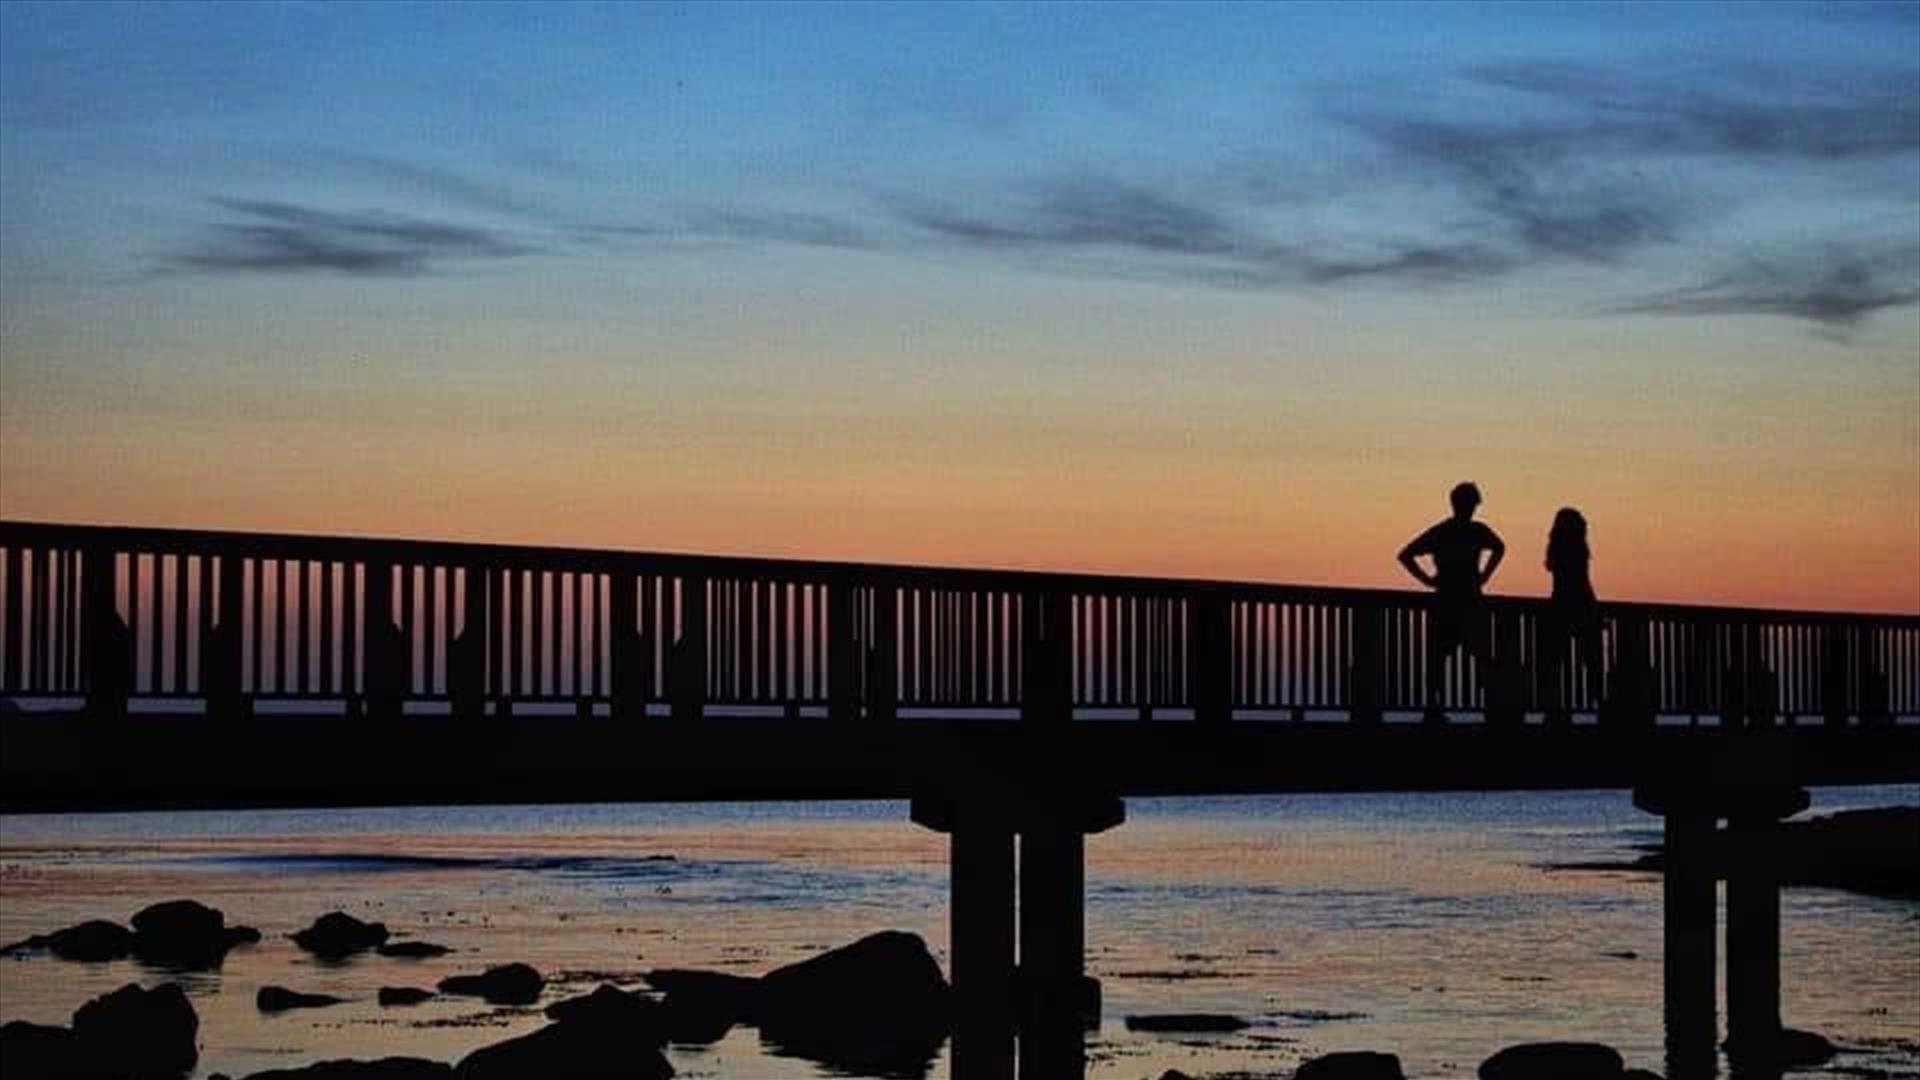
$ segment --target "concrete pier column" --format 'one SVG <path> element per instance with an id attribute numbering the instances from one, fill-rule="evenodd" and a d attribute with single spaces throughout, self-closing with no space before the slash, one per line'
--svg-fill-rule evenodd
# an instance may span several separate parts
<path id="1" fill-rule="evenodd" d="M 1664 1008 L 1669 1075 L 1675 1077 L 1711 1075 L 1716 1051 L 1717 1021 L 1716 996 L 1716 876 L 1713 861 L 1714 818 L 1697 812 L 1670 812 L 1665 815 L 1664 930 Z"/>
<path id="2" fill-rule="evenodd" d="M 1082 1025 L 1085 965 L 1084 944 L 1084 837 L 1077 823 L 1056 819 L 1028 823 L 1020 838 L 1020 1075 L 1023 1080 L 1051 1080 L 1083 1076 L 1085 1065 Z"/>
<path id="3" fill-rule="evenodd" d="M 985 789 L 967 794 L 913 799 L 912 816 L 915 823 L 950 835 L 950 929 L 949 974 L 954 996 L 954 1028 L 950 1050 L 952 1080 L 1013 1080 L 1015 1061 L 1014 963 L 1015 957 L 1015 825 L 1004 793 Z"/>
<path id="4" fill-rule="evenodd" d="M 1734 819 L 1729 826 L 1729 848 L 1734 860 L 1728 871 L 1726 934 L 1726 990 L 1728 1013 L 1728 1045 L 1771 1045 L 1780 1030 L 1780 887 L 1777 872 L 1769 865 L 1762 846 L 1776 830 L 1774 821 Z"/>
<path id="5" fill-rule="evenodd" d="M 1015 888 L 1013 831 L 1008 823 L 985 820 L 968 822 L 964 813 L 956 821 L 951 836 L 951 977 L 957 1006 L 953 1050 L 954 1080 L 1009 1080 L 1013 1077 L 1014 1033 L 1012 1001 L 1015 948 Z"/>
<path id="6" fill-rule="evenodd" d="M 1808 806 L 1808 794 L 1802 789 L 1788 787 L 1756 793 L 1731 812 L 1724 846 L 1727 883 L 1726 948 L 1727 1048 L 1736 1062 L 1765 1063 L 1775 1059 L 1782 1026 L 1780 947 L 1780 821 Z"/>

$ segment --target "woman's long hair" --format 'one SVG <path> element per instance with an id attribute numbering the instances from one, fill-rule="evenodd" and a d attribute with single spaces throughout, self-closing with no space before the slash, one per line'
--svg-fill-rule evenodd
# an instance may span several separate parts
<path id="1" fill-rule="evenodd" d="M 1578 567 L 1591 557 L 1587 541 L 1587 521 L 1576 508 L 1564 507 L 1557 512 L 1550 530 L 1545 563 L 1550 572 Z"/>

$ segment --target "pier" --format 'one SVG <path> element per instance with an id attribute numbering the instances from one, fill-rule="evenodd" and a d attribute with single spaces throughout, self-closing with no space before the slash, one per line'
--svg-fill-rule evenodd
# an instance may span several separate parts
<path id="1" fill-rule="evenodd" d="M 1083 856 L 1087 836 L 1122 824 L 1126 797 L 1274 792 L 1622 788 L 1665 825 L 1665 990 L 1672 1076 L 1710 1073 L 1718 1036 L 1716 880 L 1727 877 L 1727 1044 L 1763 1073 L 1780 1030 L 1779 883 L 1767 846 L 1780 821 L 1807 806 L 1807 786 L 1920 781 L 1920 616 L 1603 603 L 1605 654 L 1593 672 L 1550 634 L 1543 600 L 1488 597 L 1489 662 L 1447 657 L 1437 709 L 1427 700 L 1426 595 L 1392 590 L 0 521 L 0 808 L 8 811 L 436 803 L 884 798 L 910 800 L 914 821 L 950 836 L 956 1080 L 1077 1076 L 1090 987 L 1084 971 Z"/>

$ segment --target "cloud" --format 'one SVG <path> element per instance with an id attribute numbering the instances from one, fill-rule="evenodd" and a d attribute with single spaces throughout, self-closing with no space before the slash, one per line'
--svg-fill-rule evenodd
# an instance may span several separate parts
<path id="1" fill-rule="evenodd" d="M 1512 247 L 1517 255 L 1604 262 L 1640 245 L 1672 238 L 1683 225 L 1687 211 L 1680 201 L 1647 185 L 1599 175 L 1568 160 L 1591 147 L 1591 132 L 1576 127 L 1530 126 L 1515 127 L 1396 118 L 1349 118 L 1350 123 L 1423 173 L 1437 173 L 1485 218 L 1483 228 L 1493 238 Z"/>
<path id="2" fill-rule="evenodd" d="M 166 257 L 175 268 L 213 272 L 328 272 L 351 275 L 400 276 L 415 275 L 439 268 L 444 261 L 514 257 L 536 250 L 484 229 L 386 213 L 325 211 L 273 200 L 215 199 L 217 205 L 245 220 L 211 224 L 198 247 Z"/>
<path id="3" fill-rule="evenodd" d="M 1920 74 L 1912 70 L 1854 70 L 1831 72 L 1735 64 L 1638 80 L 1597 68 L 1567 64 L 1517 63 L 1478 68 L 1472 75 L 1478 82 L 1568 103 L 1588 113 L 1585 118 L 1560 130 L 1559 135 L 1576 138 L 1588 151 L 1727 155 L 1755 159 L 1835 161 L 1886 157 L 1920 151 Z"/>
<path id="4" fill-rule="evenodd" d="M 1811 321 L 1833 330 L 1847 330 L 1877 311 L 1920 303 L 1920 273 L 1915 272 L 1912 252 L 1898 251 L 1875 257 L 1842 251 L 1806 259 L 1755 260 L 1741 264 L 1701 284 L 1628 302 L 1611 309 L 1621 313 L 1675 315 L 1775 315 Z"/>
<path id="5" fill-rule="evenodd" d="M 973 246 L 1026 249 L 1104 249 L 1170 256 L 1221 256 L 1243 250 L 1249 241 L 1218 212 L 1140 187 L 1100 179 L 1082 178 L 1042 187 L 1023 206 L 965 209 L 909 202 L 896 204 L 895 211 L 904 222 L 929 235 Z"/>

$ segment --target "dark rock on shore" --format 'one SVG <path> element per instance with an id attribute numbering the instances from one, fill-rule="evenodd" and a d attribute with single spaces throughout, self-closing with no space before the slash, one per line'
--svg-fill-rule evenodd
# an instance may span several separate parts
<path id="1" fill-rule="evenodd" d="M 326 1061 L 291 1069 L 276 1069 L 248 1074 L 243 1080 L 449 1080 L 454 1074 L 453 1067 L 448 1064 L 410 1057 L 391 1057 L 370 1061 L 345 1059 Z"/>
<path id="2" fill-rule="evenodd" d="M 62 959 L 85 962 L 101 962 L 122 958 L 134 952 L 135 934 L 119 924 L 105 920 L 90 920 L 39 938 L 31 938 L 28 942 L 38 942 Z"/>
<path id="3" fill-rule="evenodd" d="M 148 991 L 133 983 L 84 1004 L 72 1016 L 73 1035 L 83 1045 L 90 1059 L 105 1069 L 141 1076 L 190 1072 L 196 1064 L 198 1017 L 183 991 L 177 985 L 165 984 Z"/>
<path id="4" fill-rule="evenodd" d="M 332 995 L 298 992 L 279 986 L 269 985 L 258 989 L 256 996 L 256 1008 L 262 1012 L 279 1012 L 297 1008 L 323 1007 L 339 1003 L 346 1000 Z"/>
<path id="5" fill-rule="evenodd" d="M 1573 1042 L 1544 1042 L 1518 1045 L 1503 1049 L 1482 1063 L 1478 1072 L 1480 1080 L 1539 1080 L 1550 1077 L 1560 1080 L 1620 1080 L 1625 1064 L 1616 1050 L 1601 1044 Z"/>
<path id="6" fill-rule="evenodd" d="M 657 1047 L 638 1041 L 615 1025 L 577 1020 L 553 1023 L 534 1032 L 475 1050 L 461 1060 L 454 1072 L 458 1080 L 523 1080 L 534 1077 L 568 1080 L 667 1080 L 676 1072 Z"/>
<path id="7" fill-rule="evenodd" d="M 1364 1052 L 1337 1052 L 1314 1058 L 1302 1063 L 1295 1074 L 1295 1080 L 1405 1080 L 1400 1061 L 1394 1053 Z"/>
<path id="8" fill-rule="evenodd" d="M 107 920 L 94 919 L 44 935 L 37 935 L 1 948 L 0 955 L 45 948 L 61 959 L 84 962 L 105 962 L 134 955 L 147 964 L 193 970 L 217 967 L 232 946 L 259 941 L 258 931 L 245 927 L 227 927 L 222 912 L 190 900 L 175 900 L 149 906 L 133 916 L 133 930 Z"/>
<path id="9" fill-rule="evenodd" d="M 678 1043 L 707 1043 L 719 1040 L 736 1022 L 747 1021 L 755 1015 L 760 980 L 740 976 L 688 969 L 657 969 L 646 973 L 647 983 L 665 994 L 666 1025 L 670 1041 Z"/>
<path id="10" fill-rule="evenodd" d="M 459 995 L 478 996 L 490 1003 L 511 1005 L 530 1004 L 537 1000 L 544 986 L 544 979 L 537 970 L 523 963 L 512 963 L 487 969 L 483 974 L 453 976 L 440 981 L 437 988 L 443 993 Z"/>
<path id="11" fill-rule="evenodd" d="M 1251 1026 L 1249 1022 L 1239 1017 L 1223 1014 L 1197 1013 L 1175 1013 L 1177 1014 L 1131 1015 L 1125 1018 L 1125 1026 L 1129 1031 L 1181 1033 L 1214 1032 L 1222 1033 L 1239 1031 Z"/>
<path id="12" fill-rule="evenodd" d="M 1781 824 L 1778 835 L 1768 842 L 1767 854 L 1783 885 L 1837 887 L 1865 894 L 1920 899 L 1920 845 L 1913 838 L 1920 835 L 1920 807 L 1898 807 L 1844 812 Z M 1652 852 L 1628 861 L 1555 864 L 1548 869 L 1662 872 L 1665 866 L 1664 852 L 1655 844 Z M 1725 878 L 1727 860 L 1724 852 L 1726 831 L 1717 833 L 1716 876 Z"/>
<path id="13" fill-rule="evenodd" d="M 420 941 L 385 942 L 374 949 L 378 955 L 395 958 L 428 958 L 446 955 L 452 951 L 449 947 L 433 943 Z"/>
<path id="14" fill-rule="evenodd" d="M 8 1076 L 61 1078 L 98 1076 L 99 1072 L 92 1069 L 83 1045 L 69 1028 L 16 1021 L 0 1025 L 0 1063 L 4 1063 Z"/>
<path id="15" fill-rule="evenodd" d="M 870 935 L 848 945 L 773 971 L 762 978 L 752 1008 L 763 1038 L 778 1053 L 802 1057 L 848 1071 L 905 1074 L 925 1073 L 951 1027 L 950 988 L 923 940 L 911 933 L 889 931 Z"/>
<path id="16" fill-rule="evenodd" d="M 1792 1028 L 1783 1028 L 1772 1039 L 1760 1040 L 1727 1041 L 1723 1047 L 1734 1061 L 1760 1063 L 1786 1068 L 1804 1067 L 1823 1064 L 1831 1060 L 1839 1051 L 1830 1040 L 1816 1033 Z"/>
<path id="17" fill-rule="evenodd" d="M 434 991 L 419 988 L 405 987 L 381 987 L 378 992 L 378 1003 L 383 1006 L 410 1006 L 432 998 L 436 996 Z"/>
<path id="18" fill-rule="evenodd" d="M 150 905 L 133 916 L 134 952 L 141 961 L 150 964 L 200 970 L 219 966 L 229 950 L 237 945 L 259 942 L 259 932 L 251 927 L 227 926 L 223 912 L 192 900 L 182 899 Z"/>
<path id="19" fill-rule="evenodd" d="M 549 1004 L 543 1012 L 554 1021 L 594 1025 L 627 1031 L 630 1037 L 659 1047 L 669 1041 L 665 1007 L 641 994 L 622 991 L 610 984 L 602 984 L 590 993 Z"/>
<path id="20" fill-rule="evenodd" d="M 323 959 L 339 959 L 380 946 L 387 941 L 389 934 L 387 927 L 380 922 L 368 923 L 336 910 L 321 916 L 307 929 L 294 933 L 291 937 L 301 948 Z"/>

